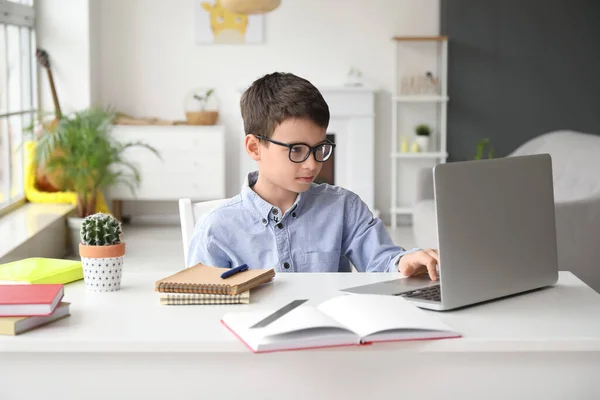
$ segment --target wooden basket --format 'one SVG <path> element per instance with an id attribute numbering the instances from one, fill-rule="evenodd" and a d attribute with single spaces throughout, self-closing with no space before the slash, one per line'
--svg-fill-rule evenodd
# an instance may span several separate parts
<path id="1" fill-rule="evenodd" d="M 197 111 L 195 112 L 186 112 L 186 117 L 188 124 L 193 125 L 213 125 L 217 122 L 219 114 L 218 111 Z"/>

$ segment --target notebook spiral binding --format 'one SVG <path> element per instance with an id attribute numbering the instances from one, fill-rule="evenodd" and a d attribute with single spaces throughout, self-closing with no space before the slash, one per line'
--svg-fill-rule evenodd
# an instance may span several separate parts
<path id="1" fill-rule="evenodd" d="M 159 292 L 178 293 L 222 294 L 229 294 L 228 289 L 229 285 L 221 284 L 188 284 L 182 283 L 164 282 L 159 283 L 157 288 Z"/>

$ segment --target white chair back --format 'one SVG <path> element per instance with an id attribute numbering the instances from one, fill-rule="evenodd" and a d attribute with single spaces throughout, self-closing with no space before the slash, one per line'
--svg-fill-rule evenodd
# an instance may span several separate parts
<path id="1" fill-rule="evenodd" d="M 188 255 L 190 243 L 193 236 L 195 226 L 200 217 L 220 205 L 229 200 L 230 199 L 222 199 L 193 203 L 192 203 L 190 198 L 179 199 L 179 204 L 180 220 L 181 226 L 185 265 L 188 266 Z"/>

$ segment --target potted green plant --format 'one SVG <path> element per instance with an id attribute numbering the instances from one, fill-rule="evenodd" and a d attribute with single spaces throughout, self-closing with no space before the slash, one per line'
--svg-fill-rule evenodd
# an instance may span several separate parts
<path id="1" fill-rule="evenodd" d="M 418 145 L 420 151 L 425 152 L 429 151 L 429 146 L 431 133 L 431 129 L 428 125 L 422 124 L 415 128 L 416 137 L 416 141 Z"/>
<path id="2" fill-rule="evenodd" d="M 186 118 L 189 125 L 213 125 L 217 122 L 219 114 L 218 111 L 218 103 L 214 94 L 214 89 L 212 88 L 206 90 L 200 89 L 195 89 L 188 94 L 186 101 Z"/>
<path id="3" fill-rule="evenodd" d="M 483 154 L 486 147 L 489 143 L 490 148 L 489 146 L 487 157 L 488 159 L 492 159 L 494 156 L 494 148 L 492 144 L 491 146 L 491 141 L 489 138 L 485 138 L 481 140 L 480 140 L 477 145 L 477 149 L 476 153 L 474 157 L 474 160 L 479 160 L 483 158 Z"/>
<path id="4" fill-rule="evenodd" d="M 125 252 L 125 245 L 122 241 L 122 228 L 120 222 L 110 214 L 96 213 L 84 218 L 80 232 L 79 252 L 81 259 L 85 284 L 87 289 L 91 291 L 116 291 L 120 289 L 123 264 Z"/>
<path id="5" fill-rule="evenodd" d="M 73 254 L 77 254 L 81 225 L 84 218 L 95 213 L 98 194 L 115 184 L 124 184 L 134 191 L 141 180 L 141 175 L 136 166 L 127 161 L 125 154 L 126 150 L 133 147 L 144 147 L 160 158 L 158 151 L 152 147 L 140 141 L 123 143 L 115 139 L 111 134 L 112 122 L 116 115 L 110 111 L 93 107 L 69 114 L 63 114 L 57 126 L 51 130 L 45 131 L 36 137 L 34 158 L 36 163 L 43 166 L 49 173 L 60 171 L 56 176 L 60 179 L 60 187 L 67 191 L 76 192 L 77 202 L 75 213 L 67 218 L 71 233 L 71 247 Z"/>

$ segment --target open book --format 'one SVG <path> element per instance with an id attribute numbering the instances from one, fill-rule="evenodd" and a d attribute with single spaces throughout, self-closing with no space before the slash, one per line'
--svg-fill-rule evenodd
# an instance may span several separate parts
<path id="1" fill-rule="evenodd" d="M 431 314 L 421 309 L 399 296 L 369 295 L 342 295 L 323 302 L 316 306 L 302 305 L 285 314 L 264 327 L 250 328 L 276 310 L 268 310 L 249 312 L 233 312 L 223 315 L 221 322 L 254 352 L 262 352 L 368 344 L 376 342 L 454 338 L 462 336 Z"/>

